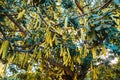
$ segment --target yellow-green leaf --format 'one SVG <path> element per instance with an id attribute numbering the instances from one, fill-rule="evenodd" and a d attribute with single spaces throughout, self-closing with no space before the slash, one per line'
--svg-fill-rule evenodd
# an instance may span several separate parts
<path id="1" fill-rule="evenodd" d="M 24 67 L 28 60 L 28 54 L 25 54 L 23 63 L 22 64 L 23 68 Z"/>
<path id="2" fill-rule="evenodd" d="M 106 55 L 106 49 L 104 45 L 102 45 L 102 52 L 104 55 L 105 57 Z"/>
<path id="3" fill-rule="evenodd" d="M 97 79 L 97 75 L 98 71 L 97 73 L 98 70 L 95 68 L 94 67 L 93 74 L 93 78 L 96 80 Z"/>
<path id="4" fill-rule="evenodd" d="M 71 57 L 68 47 L 67 49 L 68 59 L 69 63 L 71 61 Z"/>
<path id="5" fill-rule="evenodd" d="M 19 12 L 17 19 L 21 19 L 23 16 L 25 12 L 25 10 L 21 10 L 23 11 Z"/>
<path id="6" fill-rule="evenodd" d="M 56 37 L 56 34 L 54 34 L 52 41 L 55 41 Z"/>
<path id="7" fill-rule="evenodd" d="M 39 68 L 42 72 L 43 69 L 43 65 L 44 64 L 40 63 Z"/>
<path id="8" fill-rule="evenodd" d="M 3 51 L 2 58 L 5 58 L 7 54 L 9 46 L 9 41 L 5 40 L 7 41 L 4 41 L 4 46 L 2 47 L 4 47 Z"/>
<path id="9" fill-rule="evenodd" d="M 66 15 L 64 26 L 66 28 L 68 24 L 68 17 Z"/>
<path id="10" fill-rule="evenodd" d="M 51 35 L 49 41 L 51 48 L 53 46 L 52 41 Z"/>
<path id="11" fill-rule="evenodd" d="M 79 80 L 77 78 L 77 74 L 75 72 L 74 77 L 74 79 L 72 80 Z"/>
<path id="12" fill-rule="evenodd" d="M 80 64 L 81 62 L 81 58 L 80 57 L 82 56 L 78 55 L 80 56 L 76 56 L 78 57 L 76 58 L 78 63 Z"/>
<path id="13" fill-rule="evenodd" d="M 63 56 L 63 52 L 62 43 L 60 46 L 60 56 Z"/>
<path id="14" fill-rule="evenodd" d="M 74 63 L 72 61 L 71 66 L 71 70 L 74 71 Z"/>
<path id="15" fill-rule="evenodd" d="M 38 20 L 37 18 L 35 25 L 34 24 L 34 28 L 35 30 L 38 26 Z"/>
<path id="16" fill-rule="evenodd" d="M 90 67 L 90 69 L 93 70 L 93 64 L 91 62 Z"/>
<path id="17" fill-rule="evenodd" d="M 93 59 L 96 59 L 96 48 L 92 48 L 92 53 Z"/>

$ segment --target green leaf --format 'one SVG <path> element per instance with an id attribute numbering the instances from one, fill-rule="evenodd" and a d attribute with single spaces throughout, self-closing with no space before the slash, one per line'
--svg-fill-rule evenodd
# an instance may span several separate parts
<path id="1" fill-rule="evenodd" d="M 110 28 L 112 26 L 108 24 L 105 24 L 104 26 L 103 24 L 103 28 Z"/>
<path id="2" fill-rule="evenodd" d="M 25 13 L 25 9 L 20 12 L 19 13 L 17 19 L 21 19 Z"/>
<path id="3" fill-rule="evenodd" d="M 94 21 L 93 24 L 96 25 L 100 25 L 100 21 Z"/>
<path id="4" fill-rule="evenodd" d="M 104 45 L 102 45 L 102 52 L 104 55 L 105 57 L 106 55 L 106 49 Z"/>
<path id="5" fill-rule="evenodd" d="M 8 51 L 9 45 L 9 41 L 5 40 L 7 41 L 4 41 L 4 44 L 2 52 L 3 51 L 2 57 L 3 59 L 6 58 Z"/>
<path id="6" fill-rule="evenodd" d="M 101 26 L 99 26 L 94 29 L 97 31 L 101 30 Z"/>
<path id="7" fill-rule="evenodd" d="M 96 48 L 92 48 L 92 53 L 93 59 L 96 59 Z"/>
<path id="8" fill-rule="evenodd" d="M 64 25 L 65 29 L 68 25 L 68 17 L 66 16 Z"/>

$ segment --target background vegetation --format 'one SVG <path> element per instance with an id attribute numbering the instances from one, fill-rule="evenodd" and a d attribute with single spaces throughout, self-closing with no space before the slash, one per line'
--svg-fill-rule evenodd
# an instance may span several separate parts
<path id="1" fill-rule="evenodd" d="M 120 62 L 119 58 L 120 50 L 120 0 L 0 0 L 0 75 L 1 79 L 9 80 L 13 79 L 14 80 L 120 80 Z"/>

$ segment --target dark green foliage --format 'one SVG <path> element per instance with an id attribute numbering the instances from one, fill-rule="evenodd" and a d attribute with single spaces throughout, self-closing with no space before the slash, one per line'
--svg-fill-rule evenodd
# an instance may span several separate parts
<path id="1" fill-rule="evenodd" d="M 119 65 L 109 65 L 113 58 L 119 58 L 120 50 L 120 33 L 119 14 L 119 10 L 118 1 L 116 0 L 112 3 L 111 0 L 95 0 L 92 2 L 94 0 L 77 0 L 79 4 L 74 4 L 76 0 L 0 0 L 0 39 L 0 70 L 2 71 L 1 65 L 5 65 L 6 70 L 6 72 L 9 68 L 12 73 L 10 79 L 31 80 L 60 80 L 64 79 L 68 80 L 72 79 L 77 80 L 102 80 L 107 79 L 115 80 L 119 79 Z M 99 57 L 105 55 L 105 60 Z M 2 76 L 2 79 L 7 79 L 6 76 Z M 112 56 L 107 56 L 111 52 Z M 17 67 L 12 67 L 15 65 Z M 2 73 L 0 72 L 0 77 Z"/>
<path id="2" fill-rule="evenodd" d="M 33 0 L 33 5 L 37 6 L 45 3 L 47 1 L 45 0 Z"/>
<path id="3" fill-rule="evenodd" d="M 108 36 L 105 41 L 106 47 L 112 49 L 115 53 L 120 54 L 120 42 L 119 44 L 120 40 L 120 31 L 115 28 L 110 28 L 106 30 L 109 31 L 107 32 L 111 34 L 108 34 Z"/>
<path id="4" fill-rule="evenodd" d="M 2 14 L 0 14 L 0 20 L 1 22 L 4 21 L 4 15 Z"/>
<path id="5" fill-rule="evenodd" d="M 69 49 L 70 53 L 71 56 L 75 56 L 79 54 L 79 52 L 77 50 L 77 45 L 70 40 L 69 39 L 66 43 L 66 45 Z"/>
<path id="6" fill-rule="evenodd" d="M 70 17 L 69 22 L 73 27 L 74 25 L 74 29 L 77 29 L 79 26 L 80 25 L 78 21 L 80 20 L 76 19 L 71 19 Z"/>
<path id="7" fill-rule="evenodd" d="M 72 8 L 73 6 L 74 5 L 72 0 L 62 0 L 62 3 L 61 3 L 63 7 L 63 8 L 68 9 L 68 8 Z"/>

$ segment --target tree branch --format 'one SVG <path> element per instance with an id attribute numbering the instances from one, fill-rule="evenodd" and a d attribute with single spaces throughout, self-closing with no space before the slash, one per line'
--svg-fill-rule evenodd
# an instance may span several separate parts
<path id="1" fill-rule="evenodd" d="M 40 17 L 44 23 L 48 26 L 50 25 L 45 21 L 45 20 L 42 15 L 43 14 L 39 14 Z"/>
<path id="2" fill-rule="evenodd" d="M 22 52 L 31 53 L 31 55 L 34 51 L 34 48 L 44 42 L 43 40 L 43 42 L 39 42 L 33 45 L 32 46 L 31 48 L 27 50 L 23 49 L 24 48 L 30 48 L 28 47 L 22 46 L 18 46 L 17 45 L 18 49 L 15 47 L 16 48 L 12 51 L 18 52 Z M 45 48 L 41 46 L 40 46 L 40 48 Z M 19 50 L 19 48 L 20 48 L 20 49 Z M 11 50 L 10 49 L 10 51 L 11 51 Z"/>
<path id="3" fill-rule="evenodd" d="M 80 15 L 76 17 L 72 18 L 72 20 L 82 17 L 88 14 L 83 14 L 81 15 Z M 53 26 L 53 27 L 58 26 L 63 23 L 65 22 L 63 21 L 54 25 Z"/>
<path id="4" fill-rule="evenodd" d="M 5 12 L 3 13 L 15 24 L 24 35 L 27 35 L 29 33 L 16 21 L 11 15 L 10 17 L 9 13 Z M 4 10 L 2 11 L 6 10 L 1 6 L 0 5 L 0 10 Z"/>
<path id="5" fill-rule="evenodd" d="M 79 80 L 84 80 L 85 77 L 88 72 L 89 68 L 90 67 L 88 67 L 84 64 L 81 66 L 80 73 L 77 78 Z"/>
<path id="6" fill-rule="evenodd" d="M 71 76 L 72 78 L 74 73 L 72 72 L 74 71 L 71 71 L 70 67 L 66 66 L 68 67 L 65 66 L 61 63 L 57 63 L 54 59 L 48 58 L 47 59 L 45 58 L 43 59 L 47 60 L 51 65 L 56 66 L 61 68 L 66 72 L 68 73 L 66 74 Z"/>
<path id="7" fill-rule="evenodd" d="M 101 10 L 108 6 L 109 6 L 109 4 L 114 0 L 108 0 L 105 4 L 100 7 L 99 10 Z"/>
<path id="8" fill-rule="evenodd" d="M 75 0 L 75 3 L 78 8 L 82 13 L 83 15 L 84 13 L 84 12 L 83 8 L 82 8 L 77 0 Z"/>

